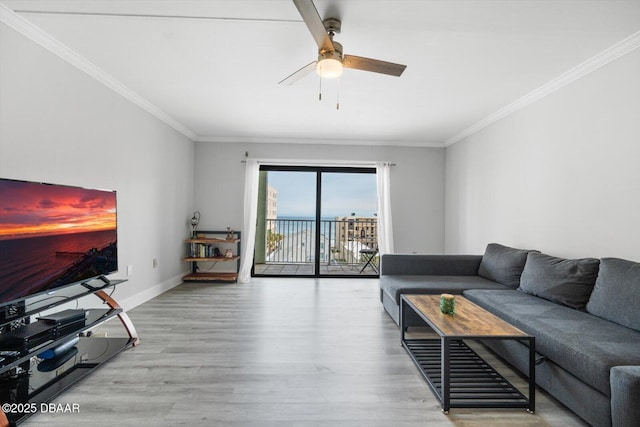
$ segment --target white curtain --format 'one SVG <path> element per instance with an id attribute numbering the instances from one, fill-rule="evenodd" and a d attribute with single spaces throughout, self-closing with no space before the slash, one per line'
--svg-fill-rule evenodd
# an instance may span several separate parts
<path id="1" fill-rule="evenodd" d="M 244 197 L 244 218 L 241 248 L 241 262 L 238 280 L 241 283 L 246 283 L 251 281 L 251 271 L 255 244 L 259 179 L 259 165 L 256 160 L 248 159 L 246 161 Z"/>
<path id="2" fill-rule="evenodd" d="M 376 162 L 376 169 L 377 191 L 378 204 L 377 213 L 378 241 L 378 245 L 380 255 L 394 252 L 390 192 L 390 164 L 382 162 Z"/>

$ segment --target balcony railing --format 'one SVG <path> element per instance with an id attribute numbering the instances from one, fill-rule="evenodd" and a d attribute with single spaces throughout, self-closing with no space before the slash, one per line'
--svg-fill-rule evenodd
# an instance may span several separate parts
<path id="1" fill-rule="evenodd" d="M 315 220 L 297 219 L 266 219 L 266 233 L 265 264 L 272 264 L 276 263 L 285 264 L 306 264 L 315 262 L 316 231 L 320 236 L 320 264 L 331 265 L 356 265 L 366 263 L 371 255 L 370 250 L 377 250 L 377 218 L 355 218 L 342 220 L 321 220 L 318 228 Z"/>

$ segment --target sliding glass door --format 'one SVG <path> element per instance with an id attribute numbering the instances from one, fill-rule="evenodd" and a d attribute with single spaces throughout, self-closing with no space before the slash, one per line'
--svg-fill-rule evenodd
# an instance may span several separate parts
<path id="1" fill-rule="evenodd" d="M 289 276 L 320 277 L 333 276 L 348 277 L 377 276 L 378 257 L 377 252 L 377 221 L 375 209 L 377 205 L 375 168 L 349 168 L 261 166 L 254 271 L 254 276 Z"/>
<path id="2" fill-rule="evenodd" d="M 328 261 L 320 269 L 327 275 L 377 275 L 377 260 L 373 260 L 365 266 L 370 257 L 378 255 L 374 251 L 377 247 L 377 220 L 376 213 L 377 201 L 375 173 L 368 173 L 338 172 L 329 171 L 321 173 L 321 234 L 328 237 L 329 244 L 324 258 Z"/>
<path id="3" fill-rule="evenodd" d="M 315 171 L 296 170 L 285 168 L 267 168 L 262 167 L 260 174 L 258 204 L 258 215 L 254 261 L 254 275 L 273 275 L 316 276 L 315 256 L 317 203 L 317 179 Z"/>

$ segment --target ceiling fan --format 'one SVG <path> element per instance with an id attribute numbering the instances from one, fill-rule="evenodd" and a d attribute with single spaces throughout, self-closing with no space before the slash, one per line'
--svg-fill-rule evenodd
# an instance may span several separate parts
<path id="1" fill-rule="evenodd" d="M 374 59 L 351 55 L 343 55 L 343 49 L 341 44 L 333 40 L 334 35 L 341 32 L 341 21 L 336 18 L 327 18 L 323 22 L 312 0 L 293 0 L 293 1 L 315 41 L 318 46 L 318 59 L 306 65 L 279 82 L 279 84 L 291 85 L 315 70 L 323 78 L 337 78 L 342 74 L 343 68 L 356 69 L 399 77 L 405 69 L 406 65 L 382 61 Z"/>

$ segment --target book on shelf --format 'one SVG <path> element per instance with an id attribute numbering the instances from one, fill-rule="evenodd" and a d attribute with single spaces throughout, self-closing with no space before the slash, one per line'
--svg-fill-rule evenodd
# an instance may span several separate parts
<path id="1" fill-rule="evenodd" d="M 219 248 L 211 244 L 201 243 L 191 243 L 189 256 L 193 258 L 222 258 L 223 254 Z"/>

